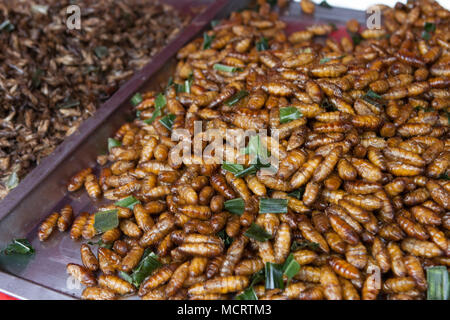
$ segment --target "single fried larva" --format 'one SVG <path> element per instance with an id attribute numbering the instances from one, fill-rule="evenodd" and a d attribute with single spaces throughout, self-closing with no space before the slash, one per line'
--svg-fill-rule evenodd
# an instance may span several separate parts
<path id="1" fill-rule="evenodd" d="M 189 272 L 189 261 L 187 261 L 179 266 L 174 272 L 168 283 L 166 287 L 166 295 L 170 297 L 171 296 L 172 296 L 182 287 L 185 280 L 188 276 Z"/>
<path id="2" fill-rule="evenodd" d="M 81 212 L 75 219 L 72 225 L 70 232 L 70 236 L 73 240 L 77 240 L 81 237 L 83 228 L 87 221 L 89 217 L 89 213 L 85 212 Z"/>
<path id="3" fill-rule="evenodd" d="M 97 199 L 100 197 L 101 193 L 101 189 L 99 184 L 98 183 L 97 178 L 92 174 L 90 174 L 86 176 L 84 184 L 85 187 L 87 192 L 91 198 L 96 199 Z"/>
<path id="4" fill-rule="evenodd" d="M 320 282 L 323 288 L 325 298 L 328 300 L 342 300 L 342 289 L 339 280 L 337 276 L 329 266 L 324 266 L 321 271 Z"/>
<path id="5" fill-rule="evenodd" d="M 144 249 L 138 245 L 134 245 L 127 253 L 122 260 L 120 265 L 120 269 L 125 272 L 128 272 L 134 268 L 139 262 L 144 252 Z"/>
<path id="6" fill-rule="evenodd" d="M 149 231 L 145 232 L 141 238 L 140 237 L 139 244 L 144 248 L 149 246 L 155 243 L 160 240 L 164 237 L 174 228 L 175 224 L 175 218 L 170 214 L 167 218 L 159 220 Z"/>
<path id="7" fill-rule="evenodd" d="M 326 240 L 323 237 L 311 224 L 310 222 L 306 221 L 302 221 L 298 223 L 298 228 L 301 232 L 304 238 L 309 241 L 316 243 L 318 243 L 320 248 L 325 252 L 328 253 L 330 250 Z"/>
<path id="8" fill-rule="evenodd" d="M 341 259 L 337 257 L 331 257 L 328 261 L 330 266 L 336 274 L 344 278 L 349 279 L 356 279 L 360 277 L 360 275 L 358 269 L 343 259 Z"/>
<path id="9" fill-rule="evenodd" d="M 54 212 L 46 218 L 44 222 L 40 225 L 38 233 L 38 237 L 40 241 L 44 241 L 47 240 L 56 227 L 58 219 L 60 218 L 60 214 L 56 212 Z"/>
<path id="10" fill-rule="evenodd" d="M 223 262 L 220 269 L 220 275 L 222 276 L 231 275 L 236 265 L 241 258 L 244 251 L 245 246 L 248 240 L 246 237 L 242 236 L 233 241 L 233 242 L 228 249 Z"/>
<path id="11" fill-rule="evenodd" d="M 114 292 L 120 295 L 124 295 L 134 293 L 136 290 L 134 286 L 128 282 L 117 276 L 113 275 L 100 275 L 98 279 L 98 283 L 101 287 L 109 289 Z"/>
<path id="12" fill-rule="evenodd" d="M 319 165 L 322 161 L 322 157 L 318 156 L 316 156 L 304 163 L 292 177 L 290 181 L 290 186 L 294 189 L 298 188 L 303 185 L 306 184 L 313 175 L 313 174 L 318 167 Z M 329 169 L 329 165 L 322 170 L 324 171 L 328 169 Z M 322 173 L 321 176 L 318 178 L 322 178 L 323 175 Z"/>
<path id="13" fill-rule="evenodd" d="M 248 286 L 249 280 L 246 276 L 224 276 L 222 277 L 217 277 L 202 283 L 197 284 L 189 288 L 188 293 L 190 295 L 195 295 L 213 293 L 218 293 L 223 294 L 242 290 Z"/>
<path id="14" fill-rule="evenodd" d="M 353 245 L 359 242 L 359 238 L 357 234 L 353 228 L 346 222 L 338 216 L 333 214 L 328 214 L 331 226 L 336 233 L 345 241 Z"/>
<path id="15" fill-rule="evenodd" d="M 97 282 L 95 277 L 92 273 L 91 271 L 84 267 L 76 264 L 70 263 L 69 263 L 66 268 L 68 274 L 69 274 L 77 280 L 84 285 L 89 287 L 92 286 L 96 285 Z"/>
<path id="16" fill-rule="evenodd" d="M 83 185 L 85 181 L 87 176 L 92 173 L 92 168 L 87 168 L 82 170 L 77 173 L 71 178 L 67 187 L 67 190 L 71 192 L 75 191 L 81 188 Z"/>
<path id="17" fill-rule="evenodd" d="M 404 262 L 406 269 L 407 274 L 414 279 L 419 290 L 425 291 L 427 288 L 427 282 L 425 277 L 425 273 L 420 260 L 416 257 L 414 256 L 408 255 L 404 257 Z"/>
<path id="18" fill-rule="evenodd" d="M 91 286 L 93 287 L 88 287 L 83 290 L 81 297 L 84 300 L 112 300 L 116 299 L 116 294 L 111 290 L 107 288 L 103 288 L 95 286 Z"/>
<path id="19" fill-rule="evenodd" d="M 95 256 L 92 252 L 90 248 L 87 244 L 82 244 L 80 248 L 80 252 L 82 261 L 84 266 L 90 271 L 94 271 L 98 270 L 99 266 L 99 262 Z"/>
<path id="20" fill-rule="evenodd" d="M 418 240 L 413 238 L 405 238 L 401 243 L 401 249 L 413 255 L 421 257 L 431 258 L 436 257 L 442 255 L 442 251 L 437 245 L 432 242 L 422 240 Z"/>
<path id="21" fill-rule="evenodd" d="M 150 291 L 157 288 L 167 282 L 172 276 L 174 272 L 177 268 L 177 264 L 172 264 L 161 267 L 145 279 L 141 284 L 138 292 L 139 296 L 144 296 Z"/>
<path id="22" fill-rule="evenodd" d="M 72 224 L 73 218 L 73 211 L 71 206 L 70 205 L 66 205 L 61 209 L 60 214 L 60 215 L 57 222 L 58 230 L 62 232 L 67 230 L 70 226 Z"/>
<path id="23" fill-rule="evenodd" d="M 395 278 L 391 278 L 386 280 L 383 285 L 383 291 L 387 293 L 396 293 L 407 292 L 410 290 L 414 289 L 416 285 L 414 279 L 410 277 L 397 277 Z"/>

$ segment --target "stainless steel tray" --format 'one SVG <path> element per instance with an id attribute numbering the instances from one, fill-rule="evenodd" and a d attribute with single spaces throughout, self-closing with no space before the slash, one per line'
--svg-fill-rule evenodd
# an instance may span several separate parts
<path id="1" fill-rule="evenodd" d="M 52 211 L 59 210 L 66 204 L 71 204 L 76 214 L 82 211 L 92 212 L 98 204 L 93 204 L 86 194 L 82 192 L 68 194 L 66 190 L 67 181 L 77 171 L 88 166 L 96 167 L 96 156 L 107 151 L 107 139 L 127 120 L 131 120 L 134 116 L 129 100 L 135 92 L 149 89 L 160 90 L 166 83 L 175 66 L 175 54 L 182 46 L 209 26 L 210 20 L 225 18 L 232 12 L 247 7 L 251 0 L 219 0 L 215 1 L 201 0 L 170 0 L 165 1 L 183 10 L 198 5 L 207 5 L 206 10 L 196 16 L 188 26 L 141 70 L 126 83 L 89 119 L 80 126 L 79 130 L 67 139 L 20 183 L 0 204 L 0 248 L 5 247 L 13 238 L 27 238 L 32 244 L 36 251 L 35 255 L 28 257 L 20 256 L 8 257 L 0 256 L 0 291 L 22 299 L 71 299 L 80 297 L 81 289 L 69 282 L 65 267 L 68 262 L 80 262 L 79 249 L 80 244 L 71 240 L 66 233 L 55 232 L 48 241 L 41 243 L 37 238 L 37 229 L 40 222 Z M 332 23 L 342 27 L 347 19 L 353 18 L 364 22 L 364 12 L 339 8 L 330 9 L 317 7 L 314 17 L 301 14 L 299 2 L 294 2 L 280 12 L 280 17 L 288 23 L 288 32 L 300 29 L 307 25 L 319 22 Z"/>

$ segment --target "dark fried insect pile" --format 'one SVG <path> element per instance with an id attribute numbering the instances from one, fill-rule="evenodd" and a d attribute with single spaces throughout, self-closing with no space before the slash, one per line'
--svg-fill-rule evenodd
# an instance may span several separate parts
<path id="1" fill-rule="evenodd" d="M 135 292 L 144 299 L 230 299 L 252 286 L 258 299 L 424 299 L 427 287 L 426 266 L 450 266 L 450 184 L 448 180 L 450 157 L 449 122 L 450 90 L 450 13 L 433 1 L 424 0 L 382 8 L 385 22 L 383 29 L 361 31 L 355 20 L 347 23 L 354 41 L 346 37 L 339 41 L 328 38 L 322 44 L 314 38 L 332 33 L 331 25 L 319 24 L 286 36 L 285 25 L 264 1 L 258 11 L 246 10 L 236 13 L 179 51 L 174 83 L 165 90 L 166 105 L 163 114 L 148 122 L 156 111 L 157 92 L 146 93 L 138 107 L 140 118 L 121 127 L 113 137 L 121 144 L 112 148 L 98 179 L 91 168 L 81 171 L 70 180 L 69 192 L 84 187 L 93 200 L 102 197 L 115 201 L 131 196 L 140 201 L 131 209 L 111 204 L 99 210 L 117 210 L 120 226 L 102 233 L 101 240 L 113 248 L 98 248 L 98 259 L 86 244 L 81 247 L 83 266 L 70 264 L 67 271 L 87 286 L 83 294 L 84 299 L 108 299 Z M 237 177 L 217 163 L 177 164 L 171 160 L 177 143 L 170 138 L 171 132 L 159 121 L 167 114 L 173 114 L 173 129 L 186 128 L 194 135 L 194 121 L 203 121 L 203 129 L 224 130 L 234 128 L 279 130 L 279 143 L 270 135 L 261 142 L 280 162 L 276 175 L 262 175 L 261 170 Z M 266 290 L 263 283 L 252 284 L 254 276 L 270 263 L 283 264 L 291 253 L 301 268 L 283 288 Z M 136 287 L 118 275 L 133 272 L 148 247 L 157 255 L 162 265 Z M 91 239 L 98 233 L 94 226 L 94 214 L 82 213 L 75 218 L 70 234 L 73 239 Z M 60 215 L 53 213 L 44 223 L 38 235 L 46 239 L 57 224 L 64 231 L 73 213 L 66 207 Z M 258 213 L 261 198 L 287 199 L 287 213 Z M 225 210 L 225 203 L 236 198 L 243 199 L 245 206 L 241 216 Z M 247 233 L 256 223 L 271 239 L 259 241 Z M 292 106 L 296 118 L 281 122 L 279 115 Z M 243 155 L 227 143 L 222 150 L 231 157 Z M 178 89 L 188 81 L 190 90 Z M 101 276 L 93 276 L 99 268 Z"/>
<path id="2" fill-rule="evenodd" d="M 114 93 L 121 84 L 131 77 L 135 70 L 141 69 L 189 20 L 189 16 L 182 17 L 174 8 L 155 1 L 129 0 L 124 1 L 90 0 L 76 2 L 68 0 L 49 0 L 27 1 L 3 0 L 0 4 L 0 110 L 0 199 L 4 198 L 10 189 L 14 188 L 22 178 L 54 150 L 57 145 L 77 130 L 82 121 L 93 115 L 98 107 Z M 68 28 L 65 21 L 75 13 L 67 14 L 67 7 L 76 4 L 80 10 L 80 30 Z"/>

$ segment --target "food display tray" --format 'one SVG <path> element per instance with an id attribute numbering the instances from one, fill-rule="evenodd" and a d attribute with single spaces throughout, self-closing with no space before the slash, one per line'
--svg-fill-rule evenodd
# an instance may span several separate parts
<path id="1" fill-rule="evenodd" d="M 51 154 L 46 158 L 14 189 L 0 203 L 0 249 L 5 247 L 12 239 L 26 238 L 30 241 L 36 252 L 31 256 L 8 256 L 0 255 L 0 291 L 20 299 L 77 299 L 81 295 L 82 287 L 70 281 L 66 272 L 66 264 L 71 262 L 80 263 L 79 242 L 72 241 L 67 233 L 54 232 L 46 242 L 41 243 L 37 237 L 37 230 L 41 221 L 53 211 L 59 211 L 65 204 L 71 204 L 76 215 L 82 211 L 93 212 L 102 202 L 95 203 L 83 192 L 67 193 L 66 186 L 69 178 L 80 169 L 90 166 L 98 170 L 96 156 L 107 152 L 107 139 L 125 122 L 133 119 L 135 115 L 129 100 L 137 92 L 148 90 L 160 91 L 166 84 L 176 65 L 175 57 L 178 50 L 209 27 L 212 20 L 226 18 L 231 12 L 243 9 L 252 4 L 251 0 L 165 0 L 170 4 L 185 13 L 194 15 L 192 21 L 143 68 L 127 82 L 107 101 Z M 365 12 L 339 8 L 325 8 L 317 6 L 314 16 L 302 15 L 299 2 L 291 2 L 287 8 L 279 10 L 280 18 L 287 23 L 287 33 L 300 30 L 313 23 L 334 23 L 337 27 L 336 35 L 341 34 L 347 20 L 354 18 L 361 22 L 365 20 Z M 199 13 L 194 12 L 201 7 L 206 8 Z"/>

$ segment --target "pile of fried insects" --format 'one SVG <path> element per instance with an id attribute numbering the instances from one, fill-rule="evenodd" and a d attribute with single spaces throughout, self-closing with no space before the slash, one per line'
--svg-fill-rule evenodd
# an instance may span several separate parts
<path id="1" fill-rule="evenodd" d="M 142 299 L 366 299 L 425 299 L 436 284 L 437 271 L 446 276 L 450 262 L 450 184 L 448 178 L 450 158 L 449 121 L 450 91 L 450 13 L 432 0 L 422 0 L 390 7 L 378 6 L 385 18 L 382 29 L 363 30 L 354 19 L 347 23 L 348 35 L 339 41 L 323 37 L 334 31 L 331 24 L 316 24 L 287 36 L 284 23 L 266 2 L 260 1 L 258 9 L 232 13 L 229 19 L 214 23 L 212 29 L 185 46 L 177 54 L 178 64 L 173 78 L 163 91 L 134 95 L 133 100 L 139 118 L 122 126 L 109 141 L 109 155 L 97 158 L 102 167 L 98 179 L 91 167 L 80 171 L 70 180 L 68 191 L 72 192 L 84 186 L 91 199 L 103 197 L 114 202 L 93 214 L 82 212 L 74 220 L 70 206 L 50 215 L 39 228 L 39 240 L 45 241 L 55 228 L 65 232 L 71 225 L 71 239 L 91 239 L 101 233 L 97 257 L 86 242 L 80 247 L 83 265 L 69 264 L 66 271 L 84 284 L 83 299 L 112 299 L 137 293 Z M 221 151 L 234 159 L 244 156 L 245 162 L 179 164 L 171 161 L 177 142 L 171 140 L 171 131 L 182 128 L 194 135 L 194 121 L 203 121 L 203 129 L 217 129 L 224 134 L 227 129 L 266 129 L 279 132 L 279 143 L 270 136 L 249 139 L 247 149 L 238 150 L 225 143 Z M 261 174 L 265 165 L 250 163 L 251 151 L 261 158 L 269 153 L 281 160 L 274 176 Z"/>

